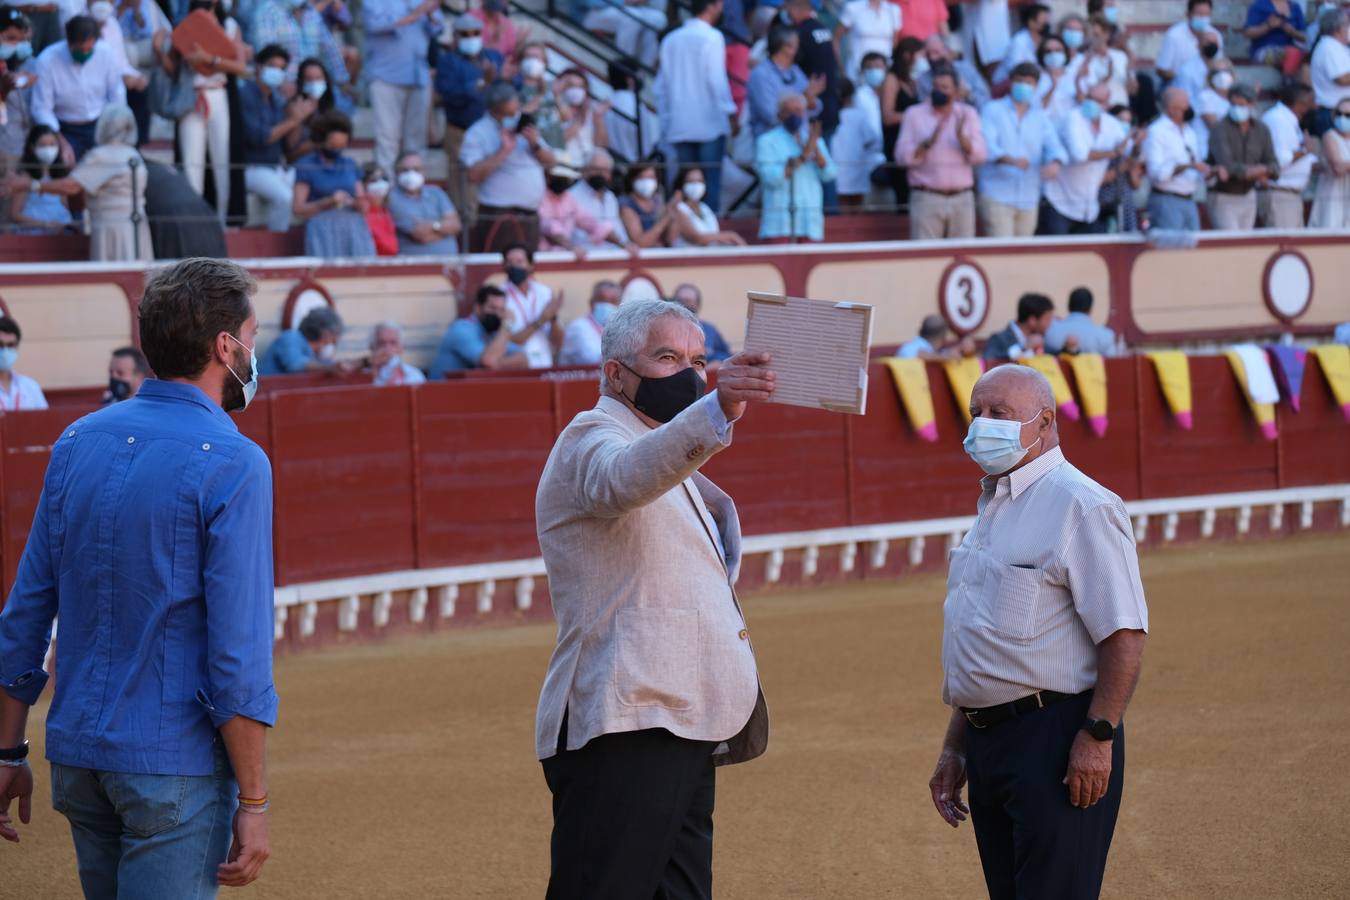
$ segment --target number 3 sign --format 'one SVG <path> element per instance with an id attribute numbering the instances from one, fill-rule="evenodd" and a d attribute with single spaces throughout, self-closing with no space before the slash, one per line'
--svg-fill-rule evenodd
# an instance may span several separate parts
<path id="1" fill-rule="evenodd" d="M 984 323 L 989 311 L 989 285 L 986 275 L 979 266 L 967 260 L 957 259 L 944 272 L 939 283 L 938 300 L 941 313 L 953 330 L 962 336 L 973 333 Z"/>

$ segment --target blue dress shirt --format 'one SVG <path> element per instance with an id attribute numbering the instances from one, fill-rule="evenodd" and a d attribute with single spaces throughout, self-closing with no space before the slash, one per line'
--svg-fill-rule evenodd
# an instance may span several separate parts
<path id="1" fill-rule="evenodd" d="M 493 336 L 488 333 L 475 315 L 454 321 L 444 336 L 428 373 L 431 380 L 444 380 L 447 372 L 481 368 L 482 355 Z M 521 352 L 521 347 L 508 342 L 507 355 Z"/>
<path id="2" fill-rule="evenodd" d="M 981 124 L 987 147 L 987 162 L 979 168 L 979 187 L 982 194 L 995 202 L 1021 209 L 1033 209 L 1039 205 L 1041 193 L 1040 167 L 1053 161 L 1067 165 L 1068 156 L 1053 121 L 1034 104 L 1029 104 L 1026 113 L 1019 119 L 1013 101 L 1006 97 L 986 105 L 981 116 Z M 1004 156 L 1027 159 L 1030 163 L 1025 170 L 994 161 Z"/>
<path id="3" fill-rule="evenodd" d="M 465 131 L 486 113 L 483 97 L 486 86 L 482 64 L 486 61 L 492 63 L 500 74 L 504 60 L 496 50 L 485 49 L 475 58 L 466 57 L 455 48 L 440 54 L 436 62 L 435 89 L 441 99 L 449 124 Z"/>
<path id="4" fill-rule="evenodd" d="M 258 368 L 260 375 L 272 375 L 304 372 L 308 364 L 316 358 L 310 344 L 297 329 L 291 329 L 280 334 L 259 360 Z"/>
<path id="5" fill-rule="evenodd" d="M 265 98 L 259 84 L 253 80 L 239 83 L 238 94 L 240 116 L 245 128 L 243 161 L 246 165 L 269 166 L 280 166 L 282 162 L 282 144 L 284 139 L 274 141 L 270 140 L 272 130 L 285 119 L 285 101 L 279 90 L 270 90 Z"/>
<path id="6" fill-rule="evenodd" d="M 726 361 L 732 355 L 730 346 L 715 325 L 707 320 L 699 320 L 705 337 L 705 354 L 709 363 Z"/>
<path id="7" fill-rule="evenodd" d="M 364 0 L 361 10 L 363 17 L 366 36 L 365 72 L 371 80 L 404 87 L 425 87 L 428 83 L 428 68 L 426 64 L 430 40 L 440 32 L 440 14 L 434 12 L 410 24 L 395 28 L 395 23 L 413 11 L 419 4 L 413 0 Z"/>
<path id="8" fill-rule="evenodd" d="M 213 746 L 219 726 L 239 715 L 273 726 L 278 706 L 272 679 L 273 616 L 272 485 L 269 461 L 259 446 L 240 434 L 228 415 L 194 386 L 147 379 L 136 397 L 92 413 L 66 428 L 53 447 L 36 513 L 13 589 L 0 618 L 0 686 L 19 702 L 35 703 L 49 676 L 41 669 L 55 616 L 61 619 L 56 663 L 61 675 L 47 719 L 46 755 L 53 763 L 121 773 L 203 776 L 214 773 Z"/>

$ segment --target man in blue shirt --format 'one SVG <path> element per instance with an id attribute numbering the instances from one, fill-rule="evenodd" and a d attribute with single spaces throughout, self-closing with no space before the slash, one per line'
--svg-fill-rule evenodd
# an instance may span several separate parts
<path id="1" fill-rule="evenodd" d="M 341 317 L 331 307 L 322 306 L 309 310 L 296 328 L 285 331 L 271 344 L 259 363 L 259 373 L 269 375 L 324 371 L 335 374 L 352 370 L 349 365 L 335 360 L 336 346 L 344 327 Z"/>
<path id="2" fill-rule="evenodd" d="M 364 0 L 362 7 L 366 40 L 364 69 L 369 79 L 370 103 L 374 117 L 375 145 L 375 163 L 386 172 L 392 172 L 399 151 L 423 152 L 426 148 L 429 95 L 427 57 L 430 40 L 438 34 L 442 26 L 439 0 Z"/>
<path id="3" fill-rule="evenodd" d="M 288 136 L 304 126 L 317 109 L 317 100 L 299 94 L 287 103 L 282 91 L 291 57 L 284 48 L 274 44 L 262 48 L 255 60 L 257 73 L 255 81 L 241 81 L 238 89 L 240 117 L 244 125 L 243 155 L 246 190 L 264 199 L 268 208 L 267 220 L 269 230 L 284 233 L 290 229 L 294 184 L 294 171 L 284 167 L 283 143 Z"/>
<path id="4" fill-rule="evenodd" d="M 1065 319 L 1053 319 L 1044 335 L 1046 352 L 1057 354 L 1065 352 L 1072 353 L 1094 353 L 1109 357 L 1116 354 L 1116 335 L 1112 329 L 1095 323 L 1090 315 L 1094 299 L 1090 290 L 1085 287 L 1077 287 L 1070 293 L 1068 301 L 1068 314 Z"/>
<path id="5" fill-rule="evenodd" d="M 449 164 L 448 187 L 450 196 L 456 208 L 464 213 L 466 222 L 474 222 L 476 207 L 461 156 L 465 132 L 486 113 L 485 95 L 487 88 L 500 77 L 504 61 L 497 51 L 482 47 L 482 21 L 466 13 L 454 21 L 454 47 L 438 56 L 434 84 L 436 93 L 445 111 L 447 121 L 444 142 Z"/>
<path id="6" fill-rule="evenodd" d="M 518 346 L 509 342 L 513 324 L 505 321 L 507 310 L 505 293 L 501 288 L 485 284 L 479 288 L 475 298 L 474 314 L 454 322 L 444 337 L 429 371 L 431 380 L 444 380 L 447 372 L 469 369 L 523 369 L 529 367 L 529 360 Z"/>
<path id="7" fill-rule="evenodd" d="M 985 105 L 980 120 L 987 147 L 987 161 L 979 169 L 979 207 L 987 235 L 991 237 L 1029 237 L 1035 233 L 1040 207 L 1042 182 L 1054 180 L 1068 157 L 1054 122 L 1034 101 L 1040 70 L 1035 63 L 1021 63 L 1013 68 L 1010 95 Z"/>
<path id="8" fill-rule="evenodd" d="M 699 322 L 705 336 L 705 355 L 709 364 L 719 364 L 729 359 L 732 354 L 730 346 L 714 324 L 700 317 Z M 672 296 L 673 300 L 687 309 L 696 316 L 700 315 L 702 302 L 701 291 L 693 284 L 685 283 L 678 286 Z"/>
<path id="9" fill-rule="evenodd" d="M 227 261 L 191 258 L 153 274 L 138 308 L 141 345 L 158 378 L 145 383 L 136 397 L 86 416 L 65 429 L 54 445 L 26 548 L 0 622 L 0 838 L 19 840 L 7 811 L 17 798 L 21 822 L 28 822 L 33 784 L 24 737 L 27 715 L 49 678 L 42 666 L 57 614 L 62 622 L 56 662 L 61 674 L 47 719 L 46 753 L 51 765 L 53 806 L 70 820 L 83 888 L 88 897 L 215 897 L 218 884 L 240 886 L 255 880 L 269 854 L 265 765 L 266 729 L 276 723 L 277 699 L 272 680 L 273 616 L 271 466 L 262 449 L 239 433 L 226 411 L 244 410 L 257 388 L 251 353 L 258 326 L 250 301 L 257 284 L 241 267 Z"/>

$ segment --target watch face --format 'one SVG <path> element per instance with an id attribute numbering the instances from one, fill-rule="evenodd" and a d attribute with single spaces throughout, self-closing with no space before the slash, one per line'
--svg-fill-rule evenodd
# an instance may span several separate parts
<path id="1" fill-rule="evenodd" d="M 1103 720 L 1096 720 L 1091 725 L 1088 730 L 1093 737 L 1099 741 L 1104 741 L 1112 739 L 1114 733 L 1114 729 L 1110 722 Z"/>

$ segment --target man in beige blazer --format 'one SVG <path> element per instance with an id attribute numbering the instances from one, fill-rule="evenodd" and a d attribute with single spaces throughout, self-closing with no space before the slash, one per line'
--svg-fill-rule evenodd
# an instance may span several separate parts
<path id="1" fill-rule="evenodd" d="M 583 900 L 711 897 L 714 766 L 753 759 L 767 744 L 767 715 L 748 632 L 734 589 L 740 554 L 739 523 L 733 501 L 697 470 L 731 442 L 732 424 L 744 413 L 746 401 L 768 399 L 774 388 L 767 355 L 741 353 L 721 366 L 716 390 L 705 395 L 706 346 L 698 319 L 676 303 L 643 299 L 622 304 L 603 333 L 601 396 L 596 408 L 579 414 L 559 436 L 541 478 L 536 501 L 537 527 L 559 631 L 537 713 L 537 749 L 553 799 L 552 872 L 547 897 Z"/>

